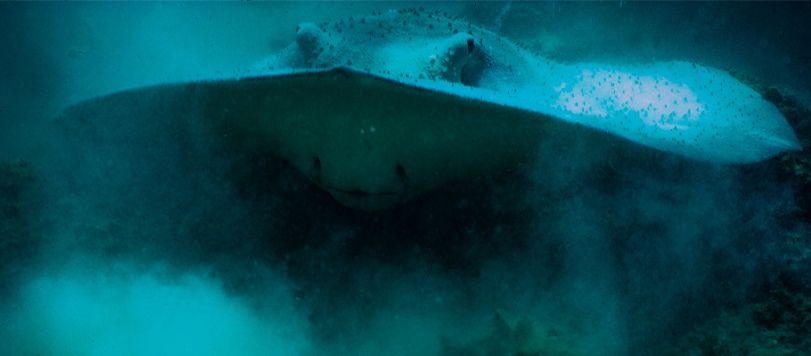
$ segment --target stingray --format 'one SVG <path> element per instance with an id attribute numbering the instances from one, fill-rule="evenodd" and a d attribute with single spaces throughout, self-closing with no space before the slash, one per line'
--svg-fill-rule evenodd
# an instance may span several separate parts
<path id="1" fill-rule="evenodd" d="M 194 119 L 210 123 L 220 134 L 237 137 L 252 149 L 262 149 L 286 160 L 346 207 L 370 210 L 388 208 L 449 182 L 492 176 L 530 163 L 540 154 L 551 157 L 576 145 L 589 155 L 578 159 L 602 160 L 622 150 L 638 151 L 655 150 L 696 160 L 727 164 L 757 162 L 800 147 L 795 134 L 779 111 L 762 96 L 724 71 L 682 61 L 625 65 L 597 63 L 565 64 L 540 56 L 486 29 L 434 12 L 408 9 L 317 24 L 305 22 L 290 30 L 292 44 L 231 77 L 139 88 L 89 100 L 64 111 L 64 120 L 176 120 L 194 113 Z"/>

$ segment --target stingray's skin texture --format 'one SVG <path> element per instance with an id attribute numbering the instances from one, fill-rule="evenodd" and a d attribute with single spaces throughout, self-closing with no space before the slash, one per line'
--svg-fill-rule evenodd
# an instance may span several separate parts
<path id="1" fill-rule="evenodd" d="M 264 75 L 294 68 L 326 68 L 346 66 L 408 84 L 523 109 L 613 133 L 638 143 L 701 160 L 725 163 L 749 163 L 769 158 L 781 152 L 800 148 L 795 134 L 778 110 L 753 90 L 722 71 L 687 62 L 666 62 L 625 66 L 591 63 L 565 65 L 531 53 L 506 39 L 486 30 L 439 14 L 410 9 L 362 17 L 351 18 L 318 25 L 306 23 L 297 26 L 295 40 L 290 46 L 259 64 L 250 75 Z"/>
<path id="2" fill-rule="evenodd" d="M 543 158 L 538 167 L 561 167 L 551 161 L 589 167 L 594 162 L 662 156 L 652 148 L 702 160 L 737 163 L 758 161 L 799 146 L 793 132 L 778 111 L 750 89 L 723 72 L 683 62 L 621 67 L 596 64 L 564 65 L 534 55 L 495 34 L 436 13 L 405 10 L 320 24 L 299 24 L 292 44 L 237 78 L 143 88 L 88 101 L 65 111 L 66 120 L 191 120 L 204 123 L 223 136 L 238 138 L 243 146 L 272 153 L 288 161 L 342 204 L 352 208 L 371 210 L 387 208 L 447 183 L 491 176 Z"/>

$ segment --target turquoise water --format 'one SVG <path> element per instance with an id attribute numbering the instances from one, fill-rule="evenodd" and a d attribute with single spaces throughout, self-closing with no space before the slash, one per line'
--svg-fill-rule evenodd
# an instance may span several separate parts
<path id="1" fill-rule="evenodd" d="M 806 151 L 791 151 L 765 161 L 743 165 L 709 163 L 633 146 L 594 146 L 580 136 L 538 145 L 522 165 L 509 171 L 448 182 L 387 210 L 363 211 L 344 207 L 291 163 L 203 120 L 217 104 L 190 102 L 191 94 L 163 91 L 121 97 L 64 113 L 69 106 L 120 91 L 152 85 L 233 77 L 294 41 L 297 24 L 363 17 L 375 12 L 417 6 L 436 16 L 456 17 L 502 35 L 535 53 L 567 64 L 596 63 L 619 66 L 678 60 L 724 70 L 777 106 L 806 148 L 811 128 L 809 3 L 455 3 L 2 3 L 0 9 L 0 203 L 0 355 L 196 354 L 295 355 L 606 355 L 811 353 L 811 224 L 811 159 Z M 408 167 L 396 175 L 416 178 Z"/>

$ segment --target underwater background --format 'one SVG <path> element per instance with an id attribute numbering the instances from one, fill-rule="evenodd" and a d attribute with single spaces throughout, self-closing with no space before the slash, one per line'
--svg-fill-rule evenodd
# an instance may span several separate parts
<path id="1" fill-rule="evenodd" d="M 684 59 L 730 72 L 780 108 L 805 148 L 811 139 L 811 3 L 462 2 L 254 3 L 0 3 L 0 341 L 0 355 L 200 354 L 293 355 L 811 355 L 811 156 L 806 149 L 748 165 L 714 165 L 675 158 L 610 165 L 599 171 L 584 170 L 575 162 L 527 166 L 507 175 L 446 186 L 388 211 L 362 212 L 341 206 L 285 162 L 264 153 L 221 150 L 213 141 L 191 140 L 161 131 L 148 120 L 118 123 L 92 132 L 68 129 L 54 122 L 61 110 L 85 99 L 146 85 L 227 76 L 288 45 L 298 23 L 324 21 L 415 6 L 463 18 L 523 44 L 532 51 L 563 62 L 596 61 L 621 64 Z"/>

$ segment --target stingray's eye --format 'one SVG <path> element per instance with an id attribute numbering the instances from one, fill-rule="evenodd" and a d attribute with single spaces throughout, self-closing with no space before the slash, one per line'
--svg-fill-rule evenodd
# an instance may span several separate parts
<path id="1" fill-rule="evenodd" d="M 395 168 L 397 176 L 402 180 L 400 181 L 406 181 L 407 179 L 407 175 L 405 170 L 403 166 L 399 164 L 397 164 Z"/>
<path id="2" fill-rule="evenodd" d="M 474 39 L 470 38 L 466 40 L 467 45 L 467 49 L 469 54 L 472 53 L 475 48 L 475 43 Z"/>

